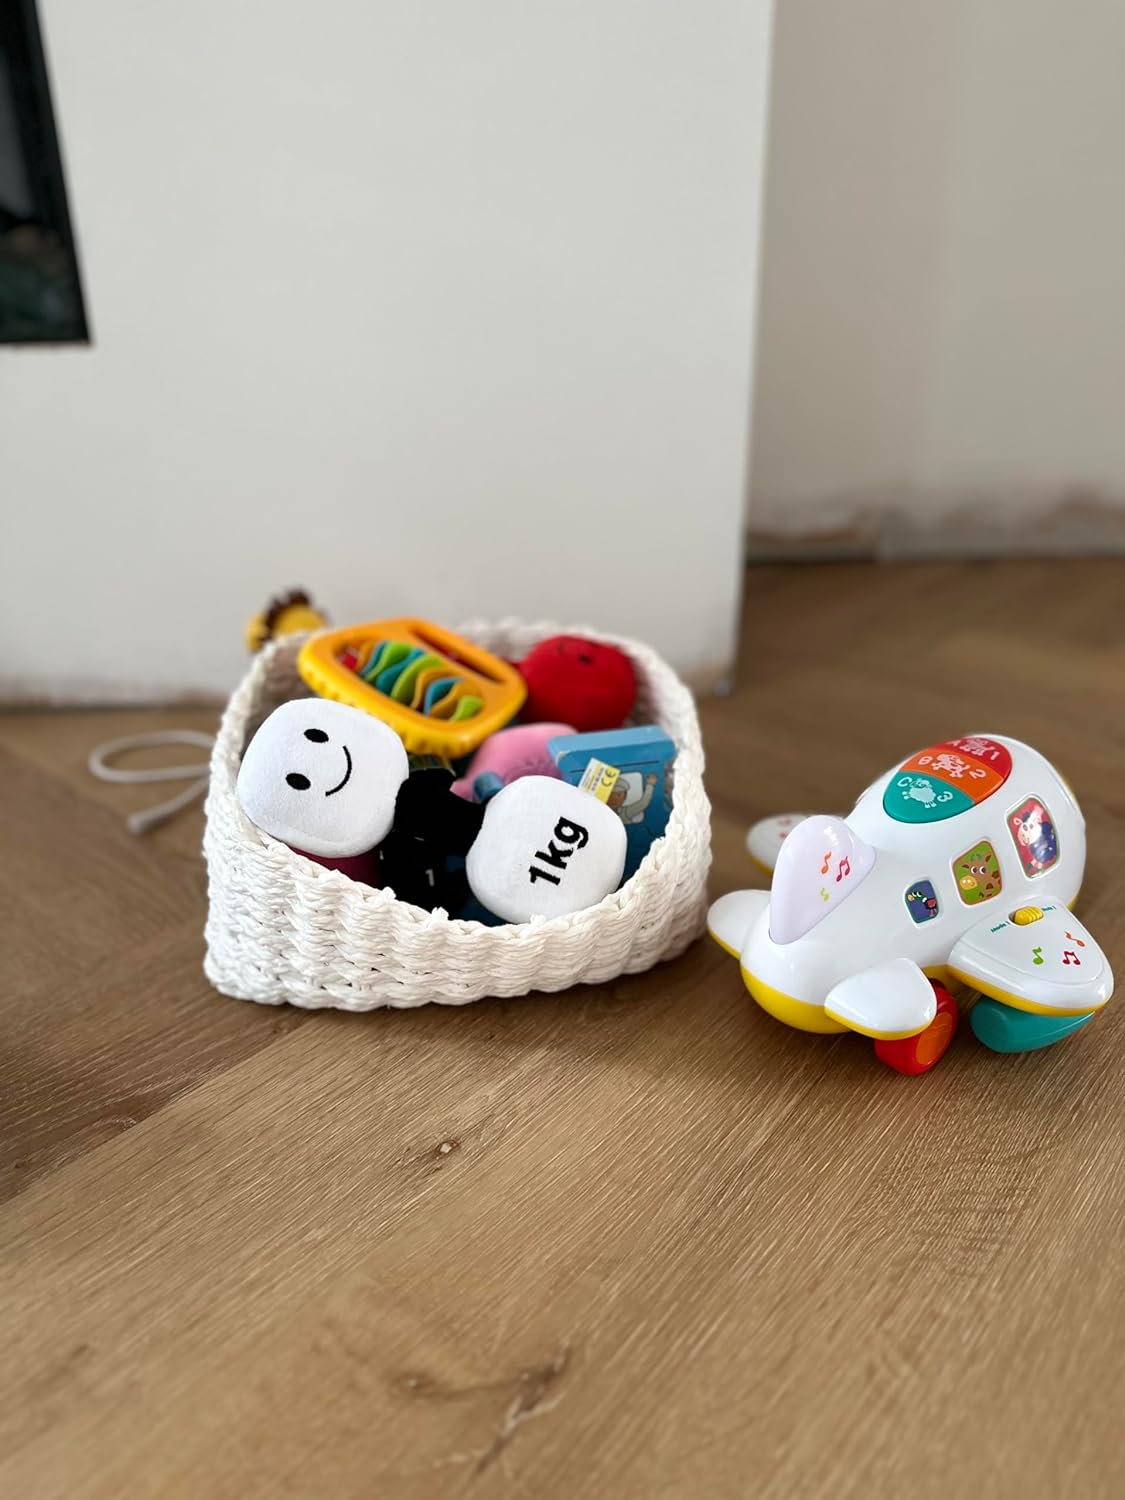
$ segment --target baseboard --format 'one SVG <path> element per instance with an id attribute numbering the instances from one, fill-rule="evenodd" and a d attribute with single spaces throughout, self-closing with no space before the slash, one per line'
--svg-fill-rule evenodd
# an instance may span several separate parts
<path id="1" fill-rule="evenodd" d="M 133 683 L 89 682 L 81 679 L 61 680 L 48 685 L 32 680 L 0 676 L 0 711 L 30 711 L 60 709 L 107 709 L 199 707 L 222 708 L 223 697 L 204 691 L 175 691 Z"/>
<path id="2" fill-rule="evenodd" d="M 1048 491 L 926 495 L 903 490 L 783 506 L 752 505 L 746 539 L 748 558 L 755 562 L 863 560 L 896 561 L 1125 555 L 1125 497 L 1099 497 L 1083 491 Z"/>
<path id="3" fill-rule="evenodd" d="M 80 710 L 162 708 L 211 708 L 221 712 L 225 702 L 223 696 L 203 691 L 174 691 L 135 684 L 88 682 L 79 679 L 58 681 L 48 687 L 40 682 L 0 676 L 0 712 L 29 712 L 59 709 Z M 698 666 L 681 674 L 689 688 L 698 696 L 721 696 L 730 691 L 733 665 L 712 663 Z"/>

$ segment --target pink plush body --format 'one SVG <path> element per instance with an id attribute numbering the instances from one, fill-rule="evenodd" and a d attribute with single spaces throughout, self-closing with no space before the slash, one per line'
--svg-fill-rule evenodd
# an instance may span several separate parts
<path id="1" fill-rule="evenodd" d="M 501 730 L 489 737 L 475 753 L 465 775 L 454 783 L 452 789 L 457 795 L 467 800 L 473 800 L 473 787 L 476 778 L 483 773 L 489 772 L 499 777 L 505 786 L 525 776 L 534 775 L 561 778 L 547 747 L 553 737 L 576 733 L 571 726 L 560 723 L 537 723 L 516 726 Z"/>

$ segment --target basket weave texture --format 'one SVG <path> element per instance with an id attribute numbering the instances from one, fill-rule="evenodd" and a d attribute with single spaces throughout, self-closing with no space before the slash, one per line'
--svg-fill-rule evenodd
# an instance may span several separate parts
<path id="1" fill-rule="evenodd" d="M 204 845 L 208 874 L 205 974 L 227 996 L 272 1004 L 365 1011 L 385 1006 L 411 1007 L 430 1002 L 460 1004 L 484 997 L 557 990 L 638 972 L 681 953 L 703 930 L 710 859 L 710 808 L 702 781 L 703 757 L 698 720 L 691 695 L 672 669 L 647 645 L 580 627 L 566 631 L 618 645 L 632 658 L 639 684 L 635 720 L 660 724 L 677 746 L 672 810 L 667 828 L 630 881 L 597 905 L 564 917 L 491 928 L 413 907 L 303 858 L 252 826 L 235 799 L 235 783 L 243 749 L 257 726 L 281 701 L 309 695 L 294 663 L 304 636 L 285 637 L 258 654 L 225 710 L 212 756 Z M 561 631 L 556 625 L 509 622 L 471 623 L 459 631 L 499 655 L 517 660 L 541 639 Z"/>

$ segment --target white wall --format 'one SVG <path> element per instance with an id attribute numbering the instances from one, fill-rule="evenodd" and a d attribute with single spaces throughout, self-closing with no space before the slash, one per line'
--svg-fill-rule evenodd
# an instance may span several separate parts
<path id="1" fill-rule="evenodd" d="M 318 7 L 276 0 L 199 0 L 183 7 L 140 0 L 43 0 L 42 9 L 95 346 L 91 349 L 0 351 L 0 481 L 5 535 L 0 593 L 0 686 L 226 688 L 241 670 L 243 620 L 278 586 L 305 582 L 340 620 L 416 611 L 449 622 L 481 612 L 584 619 L 646 636 L 693 674 L 722 670 L 730 660 L 738 584 L 769 18 L 769 0 L 427 0 L 330 0 Z"/>
<path id="2" fill-rule="evenodd" d="M 1077 492 L 1105 505 L 1125 504 L 1125 7 L 1117 0 L 943 0 L 939 5 L 914 0 L 786 0 L 777 10 L 750 526 L 761 532 L 794 533 L 849 520 L 865 509 L 907 508 L 919 525 L 939 525 L 952 508 L 977 503 L 959 522 L 971 527 L 983 512 L 1017 519 Z"/>

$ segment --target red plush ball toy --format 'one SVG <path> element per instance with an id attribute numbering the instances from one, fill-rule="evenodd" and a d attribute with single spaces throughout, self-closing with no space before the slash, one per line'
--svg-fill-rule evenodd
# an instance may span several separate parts
<path id="1" fill-rule="evenodd" d="M 529 690 L 521 717 L 530 722 L 559 721 L 573 725 L 579 733 L 618 728 L 625 722 L 632 708 L 637 691 L 632 661 L 616 647 L 574 636 L 553 636 L 537 644 L 518 666 Z"/>

